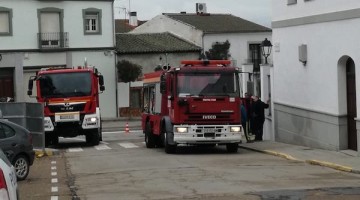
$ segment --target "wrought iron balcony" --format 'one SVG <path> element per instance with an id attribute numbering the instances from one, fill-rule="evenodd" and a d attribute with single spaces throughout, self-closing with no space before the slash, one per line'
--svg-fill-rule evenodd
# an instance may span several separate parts
<path id="1" fill-rule="evenodd" d="M 48 33 L 38 33 L 38 38 L 39 48 L 42 49 L 52 49 L 67 48 L 68 46 L 68 33 L 66 32 L 52 32 Z"/>

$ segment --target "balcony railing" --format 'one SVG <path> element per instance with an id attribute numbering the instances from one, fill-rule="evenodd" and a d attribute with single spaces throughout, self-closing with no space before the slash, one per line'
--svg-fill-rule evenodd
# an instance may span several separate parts
<path id="1" fill-rule="evenodd" d="M 66 32 L 53 32 L 49 33 L 38 33 L 38 38 L 39 48 L 42 49 L 52 49 L 67 48 L 68 46 L 68 33 Z"/>

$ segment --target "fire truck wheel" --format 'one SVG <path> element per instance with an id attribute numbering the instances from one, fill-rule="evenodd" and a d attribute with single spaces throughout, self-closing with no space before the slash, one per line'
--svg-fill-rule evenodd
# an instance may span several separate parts
<path id="1" fill-rule="evenodd" d="M 173 145 L 169 144 L 167 135 L 168 133 L 163 134 L 165 135 L 165 143 L 164 141 L 165 145 L 164 143 L 165 147 L 165 152 L 169 154 L 173 154 L 176 153 L 176 145 Z"/>
<path id="2" fill-rule="evenodd" d="M 145 139 L 146 147 L 149 148 L 154 148 L 155 146 L 155 138 L 153 134 L 152 135 L 151 126 L 149 122 L 146 124 L 145 131 Z"/>
<path id="3" fill-rule="evenodd" d="M 238 152 L 238 143 L 228 143 L 230 144 L 226 144 L 227 151 L 230 153 L 234 153 Z"/>
<path id="4" fill-rule="evenodd" d="M 102 141 L 103 141 L 102 134 L 102 122 L 100 122 L 100 126 L 98 132 L 99 136 L 99 140 Z"/>
<path id="5" fill-rule="evenodd" d="M 93 131 L 91 134 L 91 144 L 95 146 L 95 145 L 99 145 L 100 141 L 100 136 L 98 131 L 96 130 L 97 131 Z"/>
<path id="6" fill-rule="evenodd" d="M 98 131 L 96 130 L 92 131 L 91 131 L 87 133 L 85 137 L 86 137 L 86 143 L 90 144 L 88 145 L 94 145 L 92 146 L 98 145 L 100 141 L 100 137 Z"/>

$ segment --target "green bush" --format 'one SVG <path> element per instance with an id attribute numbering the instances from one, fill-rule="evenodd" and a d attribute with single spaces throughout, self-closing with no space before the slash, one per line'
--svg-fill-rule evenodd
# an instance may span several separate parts
<path id="1" fill-rule="evenodd" d="M 117 67 L 118 77 L 120 82 L 124 82 L 126 83 L 136 81 L 142 74 L 142 68 L 141 66 L 130 62 L 126 60 L 122 60 L 117 63 Z"/>

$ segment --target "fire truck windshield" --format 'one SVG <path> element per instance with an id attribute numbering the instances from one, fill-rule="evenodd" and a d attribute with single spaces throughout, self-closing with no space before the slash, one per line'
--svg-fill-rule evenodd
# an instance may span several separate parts
<path id="1" fill-rule="evenodd" d="M 89 72 L 78 72 L 76 73 L 60 73 L 44 74 L 39 78 L 40 84 L 40 88 L 41 96 L 46 98 L 57 97 L 70 97 L 83 96 L 87 96 L 91 95 L 91 77 Z"/>
<path id="2" fill-rule="evenodd" d="M 222 96 L 237 97 L 239 93 L 239 88 L 238 79 L 235 73 L 226 72 L 218 73 L 201 73 L 197 72 L 196 74 L 190 73 L 179 73 L 177 77 L 177 93 L 179 97 L 189 96 Z"/>

